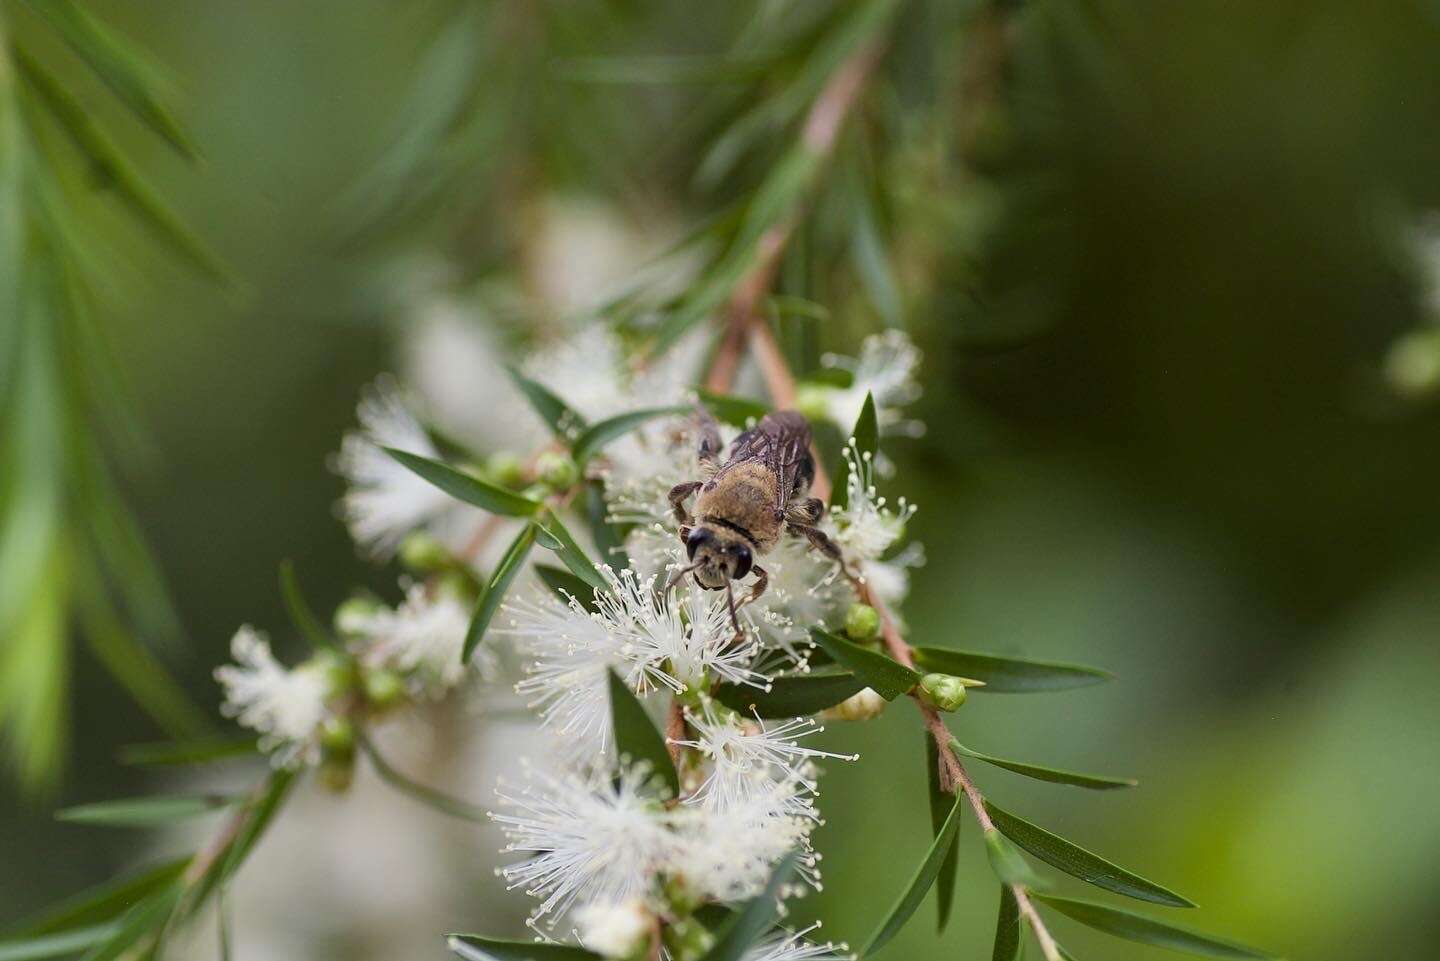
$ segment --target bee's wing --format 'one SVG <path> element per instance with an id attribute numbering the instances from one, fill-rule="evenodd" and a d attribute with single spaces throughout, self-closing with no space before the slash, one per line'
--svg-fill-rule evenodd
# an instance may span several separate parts
<path id="1" fill-rule="evenodd" d="M 781 411 L 767 414 L 756 427 L 740 435 L 734 443 L 727 466 L 753 460 L 760 460 L 776 477 L 775 510 L 783 511 L 799 485 L 808 484 L 814 473 L 814 466 L 810 451 L 811 434 L 809 424 L 802 415 L 792 411 Z"/>

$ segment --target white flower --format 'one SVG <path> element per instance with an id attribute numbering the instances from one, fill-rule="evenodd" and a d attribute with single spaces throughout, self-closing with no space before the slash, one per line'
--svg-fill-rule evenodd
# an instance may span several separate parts
<path id="1" fill-rule="evenodd" d="M 525 661 L 526 677 L 516 684 L 516 691 L 528 698 L 531 708 L 538 708 L 544 725 L 562 738 L 576 756 L 605 752 L 611 725 L 606 671 L 621 663 L 620 653 L 623 641 L 612 633 L 604 620 L 589 612 L 575 597 L 563 602 L 548 591 L 514 594 L 500 608 L 506 623 L 496 628 L 496 633 L 513 638 Z"/>
<path id="2" fill-rule="evenodd" d="M 888 560 L 874 560 L 864 559 L 860 561 L 860 577 L 880 599 L 893 606 L 904 600 L 909 591 L 909 569 L 923 565 L 925 560 L 923 544 L 913 543 Z"/>
<path id="3" fill-rule="evenodd" d="M 675 836 L 667 829 L 663 807 L 648 790 L 651 772 L 639 765 L 618 772 L 602 767 L 585 776 L 570 774 L 558 777 L 536 774 L 524 788 L 508 793 L 503 786 L 498 793 L 509 813 L 491 813 L 510 839 L 504 851 L 529 853 L 532 857 L 500 870 L 509 887 L 524 887 L 528 894 L 543 899 L 531 918 L 562 915 L 578 901 L 619 903 L 647 897 L 655 875 L 671 862 Z"/>
<path id="4" fill-rule="evenodd" d="M 817 943 L 806 940 L 806 936 L 821 925 L 817 922 L 797 933 L 779 929 L 765 936 L 742 955 L 742 961 L 853 961 L 855 955 L 851 954 L 846 944 L 829 942 Z"/>
<path id="5" fill-rule="evenodd" d="M 438 695 L 460 683 L 468 670 L 461 657 L 471 613 L 458 597 L 446 590 L 432 590 L 418 583 L 408 590 L 404 602 L 394 610 L 382 608 L 359 618 L 349 625 L 350 631 L 364 638 L 369 646 L 360 654 L 368 663 L 385 665 L 402 673 L 411 674 L 422 690 Z M 493 673 L 495 662 L 493 653 L 483 645 L 471 660 L 476 670 L 482 677 Z"/>
<path id="6" fill-rule="evenodd" d="M 873 463 L 870 453 L 858 454 L 853 438 L 844 450 L 847 467 L 847 505 L 832 511 L 832 520 L 836 528 L 835 540 L 853 556 L 866 560 L 877 560 L 903 535 L 906 523 L 917 509 L 902 497 L 892 510 L 884 497 L 879 497 L 873 480 Z"/>
<path id="7" fill-rule="evenodd" d="M 698 737 L 676 742 L 699 752 L 711 767 L 708 775 L 686 801 L 712 807 L 734 807 L 757 797 L 778 798 L 787 805 L 786 813 L 815 818 L 811 795 L 815 793 L 813 761 L 820 757 L 854 761 L 859 755 L 842 755 L 800 745 L 799 739 L 825 730 L 811 719 L 797 718 L 768 725 L 757 716 L 752 721 L 707 700 L 701 711 L 686 711 L 686 717 Z M 802 790 L 775 793 L 776 782 L 793 782 Z"/>
<path id="8" fill-rule="evenodd" d="M 600 420 L 631 408 L 625 382 L 625 358 L 619 338 L 602 322 L 590 322 L 572 333 L 530 354 L 521 367 L 525 374 L 554 393 L 584 418 Z"/>
<path id="9" fill-rule="evenodd" d="M 672 854 L 672 873 L 699 895 L 722 901 L 740 901 L 754 896 L 763 891 L 778 862 L 788 853 L 797 852 L 797 869 L 805 883 L 819 889 L 818 856 L 809 847 L 809 834 L 819 822 L 813 817 L 794 814 L 796 796 L 806 789 L 792 780 L 769 781 L 764 788 L 728 807 L 683 805 L 669 812 L 679 841 Z M 800 887 L 784 894 L 800 893 Z"/>
<path id="10" fill-rule="evenodd" d="M 867 686 L 839 704 L 820 712 L 822 718 L 849 721 L 869 720 L 879 716 L 884 710 L 888 703 L 881 695 Z"/>
<path id="11" fill-rule="evenodd" d="M 301 761 L 308 763 L 315 760 L 315 732 L 326 716 L 327 681 L 324 666 L 312 661 L 289 671 L 277 662 L 264 635 L 247 625 L 240 628 L 232 638 L 231 651 L 236 664 L 215 669 L 214 676 L 226 691 L 221 713 L 261 733 L 262 750 L 274 751 L 272 760 L 279 766 L 288 766 Z"/>
<path id="12" fill-rule="evenodd" d="M 391 458 L 381 447 L 388 447 L 432 458 L 439 454 L 392 380 L 383 377 L 364 393 L 357 410 L 362 429 L 345 435 L 335 466 L 351 485 L 342 500 L 342 511 L 355 541 L 380 557 L 391 555 L 406 535 L 439 519 L 456 505 L 449 496 Z"/>
<path id="13" fill-rule="evenodd" d="M 842 620 L 849 605 L 855 598 L 854 588 L 842 577 L 836 564 L 812 548 L 802 539 L 786 536 L 762 560 L 769 577 L 768 589 L 759 598 L 741 609 L 742 615 L 754 625 L 762 638 L 779 652 L 780 667 L 803 665 L 810 649 L 809 628 L 816 626 L 830 626 Z"/>
<path id="14" fill-rule="evenodd" d="M 904 420 L 898 408 L 910 404 L 920 396 L 921 388 L 914 376 L 922 355 L 903 332 L 892 329 L 865 338 L 857 360 L 831 354 L 822 358 L 825 365 L 849 370 L 852 375 L 851 386 L 825 393 L 827 418 L 845 431 L 851 431 L 859 417 L 867 394 L 873 395 L 879 426 L 914 436 L 924 429 L 918 422 Z"/>
<path id="15" fill-rule="evenodd" d="M 580 940 L 586 948 L 608 958 L 624 958 L 635 954 L 650 938 L 654 929 L 654 916 L 640 899 L 631 899 L 623 902 L 586 904 L 575 910 L 574 915 Z"/>

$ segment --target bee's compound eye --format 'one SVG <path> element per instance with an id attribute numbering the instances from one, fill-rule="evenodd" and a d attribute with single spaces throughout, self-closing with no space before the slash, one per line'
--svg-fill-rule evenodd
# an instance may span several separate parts
<path id="1" fill-rule="evenodd" d="M 731 575 L 732 579 L 742 579 L 752 570 L 753 558 L 750 548 L 744 545 L 736 545 L 732 550 L 734 561 Z"/>
<path id="2" fill-rule="evenodd" d="M 696 527 L 691 532 L 687 540 L 686 545 L 687 555 L 689 559 L 693 561 L 697 550 L 702 544 L 713 541 L 714 537 L 713 533 L 704 527 Z"/>

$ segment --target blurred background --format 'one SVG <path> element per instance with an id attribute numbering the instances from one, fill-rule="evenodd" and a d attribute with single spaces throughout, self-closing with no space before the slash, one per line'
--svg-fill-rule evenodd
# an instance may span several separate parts
<path id="1" fill-rule="evenodd" d="M 1440 250 L 1426 214 L 1440 199 L 1440 6 L 1420 0 L 1357 4 L 1326 0 L 949 4 L 904 3 L 859 146 L 828 172 L 814 224 L 781 276 L 834 313 L 802 336 L 852 353 L 862 333 L 899 325 L 924 349 L 922 436 L 886 442 L 927 552 L 905 608 L 915 641 L 1101 664 L 1120 677 L 1105 687 L 1035 698 L 975 697 L 955 721 L 961 739 L 983 751 L 1140 778 L 1138 790 L 1100 797 L 978 771 L 997 801 L 1200 901 L 1195 923 L 1306 961 L 1425 956 L 1440 934 L 1440 697 L 1440 409 L 1428 396 L 1440 383 Z M 171 73 L 199 163 L 191 165 L 103 100 L 104 89 L 57 43 L 35 42 L 235 280 L 217 285 L 179 265 L 101 197 L 84 209 L 84 237 L 122 264 L 95 299 L 144 434 L 143 455 L 116 457 L 118 481 L 174 600 L 179 629 L 157 657 L 207 711 L 220 700 L 210 675 L 239 623 L 283 627 L 276 564 L 294 558 L 310 595 L 328 609 L 357 584 L 394 584 L 357 554 L 334 510 L 343 485 L 327 466 L 364 386 L 384 371 L 414 377 L 449 324 L 496 330 L 496 356 L 535 329 L 556 330 L 618 289 L 647 258 L 754 187 L 788 137 L 785 117 L 755 121 L 752 139 L 724 136 L 777 92 L 770 40 L 788 4 L 253 2 L 92 1 L 84 4 Z M 232 894 L 238 959 L 443 959 L 445 930 L 521 934 L 526 901 L 493 878 L 498 837 L 404 802 L 362 771 L 348 796 L 307 786 Z M 164 735 L 77 639 L 67 660 L 68 762 L 44 787 L 0 786 L 0 926 L 186 840 L 54 823 L 54 806 L 140 793 L 178 782 L 115 762 L 119 746 Z M 801 905 L 835 939 L 863 939 L 928 843 L 922 741 L 911 707 L 899 704 L 878 721 L 825 734 L 862 761 L 833 766 L 822 787 L 826 887 Z M 437 733 L 406 755 L 409 767 L 482 802 L 527 731 L 506 693 L 437 715 Z M 988 958 L 997 895 L 973 824 L 964 826 L 956 918 L 937 942 L 928 906 L 886 956 Z M 1056 932 L 1077 957 L 1125 959 L 1157 956 L 1057 919 Z M 213 783 L 245 784 L 254 771 L 209 770 Z M 7 3 L 9 30 L 40 32 Z"/>

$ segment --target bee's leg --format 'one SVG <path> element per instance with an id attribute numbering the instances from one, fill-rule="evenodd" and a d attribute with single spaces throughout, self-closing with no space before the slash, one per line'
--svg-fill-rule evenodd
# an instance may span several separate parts
<path id="1" fill-rule="evenodd" d="M 700 435 L 700 442 L 697 455 L 702 478 L 709 481 L 718 471 L 720 466 L 719 460 L 722 446 L 719 428 L 712 414 L 702 404 L 696 403 L 696 417 Z"/>
<path id="2" fill-rule="evenodd" d="M 679 524 L 686 525 L 693 523 L 693 519 L 684 503 L 687 498 L 701 488 L 703 482 L 693 481 L 675 485 L 669 492 L 668 496 L 675 518 Z"/>
<path id="3" fill-rule="evenodd" d="M 826 534 L 821 530 L 812 526 L 792 522 L 787 524 L 787 530 L 794 535 L 805 537 L 811 546 L 826 556 L 838 562 L 844 571 L 849 574 L 841 548 Z"/>
<path id="4" fill-rule="evenodd" d="M 727 580 L 725 584 L 725 592 L 728 612 L 730 620 L 735 631 L 735 638 L 737 641 L 742 638 L 744 632 L 738 619 L 737 606 L 734 599 L 731 581 Z"/>
<path id="5" fill-rule="evenodd" d="M 752 603 L 765 593 L 768 587 L 769 573 L 762 567 L 755 565 L 752 570 L 756 578 L 747 597 L 741 602 L 741 606 Z"/>
<path id="6" fill-rule="evenodd" d="M 784 513 L 785 520 L 791 525 L 796 525 L 806 527 L 812 527 L 822 518 L 825 508 L 824 503 L 818 497 L 792 500 L 787 506 Z"/>

